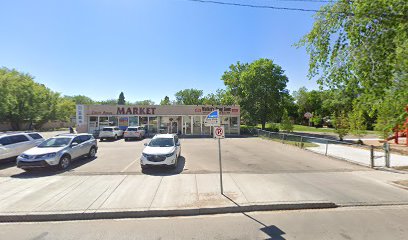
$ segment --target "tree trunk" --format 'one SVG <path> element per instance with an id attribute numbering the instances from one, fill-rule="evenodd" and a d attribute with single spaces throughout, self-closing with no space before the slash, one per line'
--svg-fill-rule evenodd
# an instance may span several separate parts
<path id="1" fill-rule="evenodd" d="M 265 130 L 265 126 L 266 124 L 265 120 L 262 120 L 262 130 Z"/>

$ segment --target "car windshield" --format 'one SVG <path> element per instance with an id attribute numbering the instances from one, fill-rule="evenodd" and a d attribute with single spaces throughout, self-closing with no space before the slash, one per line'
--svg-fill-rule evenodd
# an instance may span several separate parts
<path id="1" fill-rule="evenodd" d="M 38 146 L 39 148 L 54 147 L 61 147 L 69 145 L 71 138 L 51 138 L 43 142 Z"/>
<path id="2" fill-rule="evenodd" d="M 152 139 L 148 145 L 148 146 L 153 147 L 169 147 L 174 146 L 174 142 L 172 138 L 154 138 L 156 139 Z"/>
<path id="3" fill-rule="evenodd" d="M 137 128 L 128 128 L 127 131 L 137 131 Z"/>
<path id="4" fill-rule="evenodd" d="M 114 129 L 112 128 L 103 128 L 102 132 L 103 131 L 112 131 Z"/>

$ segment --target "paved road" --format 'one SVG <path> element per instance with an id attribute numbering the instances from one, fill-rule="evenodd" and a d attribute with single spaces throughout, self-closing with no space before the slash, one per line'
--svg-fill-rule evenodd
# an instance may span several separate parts
<path id="1" fill-rule="evenodd" d="M 345 208 L 325 210 L 288 211 L 219 215 L 210 215 L 194 217 L 158 218 L 111 220 L 78 221 L 60 222 L 18 223 L 10 223 L 0 224 L 0 238 L 17 240 L 28 239 L 37 240 L 80 239 L 113 239 L 117 240 L 128 239 L 253 239 L 309 239 L 313 240 L 320 239 L 336 239 L 347 240 L 356 239 L 360 240 L 391 239 L 405 239 L 408 235 L 408 207 L 402 207 L 360 208 Z"/>
<path id="2" fill-rule="evenodd" d="M 234 173 L 272 173 L 295 172 L 329 172 L 363 170 L 369 170 L 343 161 L 333 159 L 314 153 L 302 150 L 295 147 L 279 143 L 258 138 L 232 138 L 222 140 L 222 150 L 223 168 L 225 172 Z M 139 160 L 144 144 L 148 140 L 125 142 L 122 138 L 121 140 L 110 142 L 99 142 L 99 150 L 96 158 L 91 160 L 87 159 L 82 159 L 76 162 L 72 168 L 64 174 L 78 174 L 82 175 L 91 174 L 141 174 Z M 187 173 L 215 173 L 219 171 L 218 158 L 218 147 L 217 143 L 214 139 L 202 138 L 197 139 L 182 139 L 182 157 L 176 170 L 153 169 L 152 171 L 158 173 L 170 174 Z M 18 169 L 12 164 L 0 164 L 0 176 L 12 176 L 25 174 L 23 170 Z M 50 171 L 39 171 L 43 173 Z"/>

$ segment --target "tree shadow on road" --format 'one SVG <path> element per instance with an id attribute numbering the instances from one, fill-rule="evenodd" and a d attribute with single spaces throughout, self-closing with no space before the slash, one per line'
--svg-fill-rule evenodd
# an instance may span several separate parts
<path id="1" fill-rule="evenodd" d="M 182 156 L 180 156 L 178 160 L 177 167 L 174 169 L 169 168 L 167 167 L 157 166 L 150 167 L 146 169 L 142 170 L 142 173 L 147 174 L 145 175 L 160 176 L 167 176 L 180 174 L 183 172 L 185 165 L 185 163 L 186 159 Z"/>
<path id="2" fill-rule="evenodd" d="M 58 170 L 54 167 L 42 168 L 34 168 L 28 171 L 22 172 L 18 174 L 12 175 L 9 177 L 16 178 L 35 178 L 52 176 L 60 174 L 67 173 L 81 166 L 93 161 L 98 158 L 96 156 L 92 158 L 85 157 L 79 158 L 71 162 L 71 165 L 65 170 Z"/>
<path id="3" fill-rule="evenodd" d="M 241 212 L 243 215 L 252 220 L 263 226 L 260 230 L 269 236 L 268 240 L 285 240 L 285 238 L 281 236 L 285 234 L 287 234 L 286 233 L 276 226 L 274 225 L 267 226 L 267 225 L 253 217 L 244 212 Z M 232 199 L 226 195 L 224 194 L 222 194 L 223 196 L 239 207 L 240 205 Z"/>

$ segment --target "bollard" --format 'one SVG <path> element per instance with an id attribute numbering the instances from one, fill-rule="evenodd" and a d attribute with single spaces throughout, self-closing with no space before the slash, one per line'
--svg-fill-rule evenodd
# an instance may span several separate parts
<path id="1" fill-rule="evenodd" d="M 385 166 L 388 168 L 390 168 L 390 146 L 388 142 L 384 143 L 385 161 Z"/>
<path id="2" fill-rule="evenodd" d="M 301 135 L 300 142 L 300 148 L 303 148 L 303 137 Z"/>
<path id="3" fill-rule="evenodd" d="M 325 156 L 327 156 L 328 148 L 328 141 L 327 139 L 326 143 Z"/>
<path id="4" fill-rule="evenodd" d="M 373 168 L 374 168 L 375 165 L 374 160 L 374 147 L 372 144 L 370 147 L 370 167 Z"/>
<path id="5" fill-rule="evenodd" d="M 284 143 L 285 135 L 286 134 L 282 134 L 282 143 Z"/>

